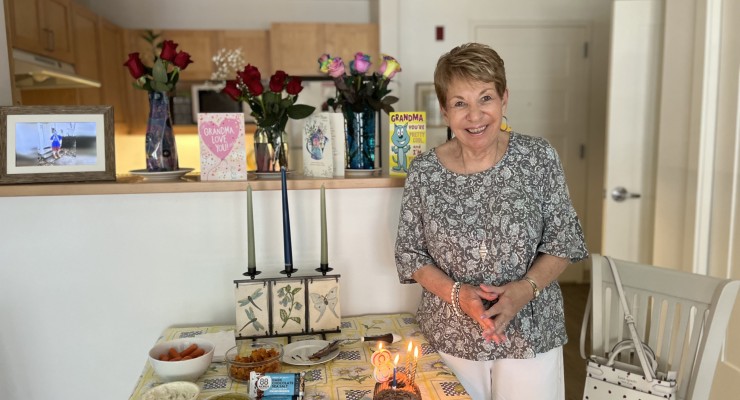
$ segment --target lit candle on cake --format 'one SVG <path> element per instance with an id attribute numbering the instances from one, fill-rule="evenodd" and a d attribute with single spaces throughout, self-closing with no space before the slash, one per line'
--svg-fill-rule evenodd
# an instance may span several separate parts
<path id="1" fill-rule="evenodd" d="M 410 339 L 407 348 L 405 363 L 405 371 L 408 377 L 411 369 L 412 357 L 412 349 L 413 344 L 411 340 Z"/>
<path id="2" fill-rule="evenodd" d="M 397 366 L 399 359 L 399 354 L 397 354 L 394 359 L 393 364 L 393 370 L 392 387 L 395 389 L 397 386 L 397 380 L 396 376 L 397 370 Z"/>
<path id="3" fill-rule="evenodd" d="M 389 363 L 391 360 L 391 353 L 387 349 L 383 349 L 382 342 L 378 341 L 378 350 L 372 353 L 371 359 L 371 363 L 376 367 L 380 367 L 381 365 Z"/>
<path id="4" fill-rule="evenodd" d="M 414 386 L 415 382 L 415 378 L 417 367 L 418 360 L 419 350 L 418 346 L 414 348 L 414 358 L 413 362 L 411 366 L 411 371 L 409 372 L 409 376 L 408 378 L 410 385 Z"/>
<path id="5" fill-rule="evenodd" d="M 285 167 L 281 167 L 282 201 L 282 206 L 284 245 L 284 255 L 285 269 L 280 273 L 285 273 L 289 278 L 291 273 L 296 272 L 293 268 L 292 255 L 292 250 L 290 226 L 290 222 L 287 191 L 287 180 Z"/>

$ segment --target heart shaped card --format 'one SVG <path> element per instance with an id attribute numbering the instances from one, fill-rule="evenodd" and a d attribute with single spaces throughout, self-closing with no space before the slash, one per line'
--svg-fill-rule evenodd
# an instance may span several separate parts
<path id="1" fill-rule="evenodd" d="M 244 113 L 199 113 L 198 118 L 198 126 L 200 150 L 201 180 L 247 180 L 247 170 L 244 119 Z"/>

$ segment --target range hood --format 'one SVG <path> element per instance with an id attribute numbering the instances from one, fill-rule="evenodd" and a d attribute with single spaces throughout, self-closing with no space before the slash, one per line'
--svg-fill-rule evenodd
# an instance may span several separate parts
<path id="1" fill-rule="evenodd" d="M 77 75 L 73 65 L 23 51 L 17 49 L 13 49 L 15 79 L 16 87 L 21 90 L 36 89 L 58 89 L 81 88 L 97 88 L 101 87 L 101 83 L 96 81 L 84 78 Z"/>

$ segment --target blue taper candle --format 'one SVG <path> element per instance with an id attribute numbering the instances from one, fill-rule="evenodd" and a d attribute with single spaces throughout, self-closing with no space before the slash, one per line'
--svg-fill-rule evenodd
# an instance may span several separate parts
<path id="1" fill-rule="evenodd" d="M 281 167 L 282 198 L 283 223 L 284 247 L 285 273 L 289 274 L 293 272 L 292 251 L 289 213 L 287 191 L 287 180 L 285 167 Z"/>

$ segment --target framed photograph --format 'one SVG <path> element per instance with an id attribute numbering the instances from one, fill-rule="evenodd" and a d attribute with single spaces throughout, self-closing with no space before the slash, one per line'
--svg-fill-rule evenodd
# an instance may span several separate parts
<path id="1" fill-rule="evenodd" d="M 111 106 L 10 106 L 0 108 L 0 184 L 31 183 L 99 181 L 116 179 L 115 164 L 113 110 Z"/>
<path id="2" fill-rule="evenodd" d="M 415 105 L 416 111 L 422 111 L 426 112 L 427 120 L 427 127 L 444 127 L 444 121 L 442 117 L 439 102 L 434 87 L 434 83 L 427 83 L 417 82 L 415 89 Z"/>

